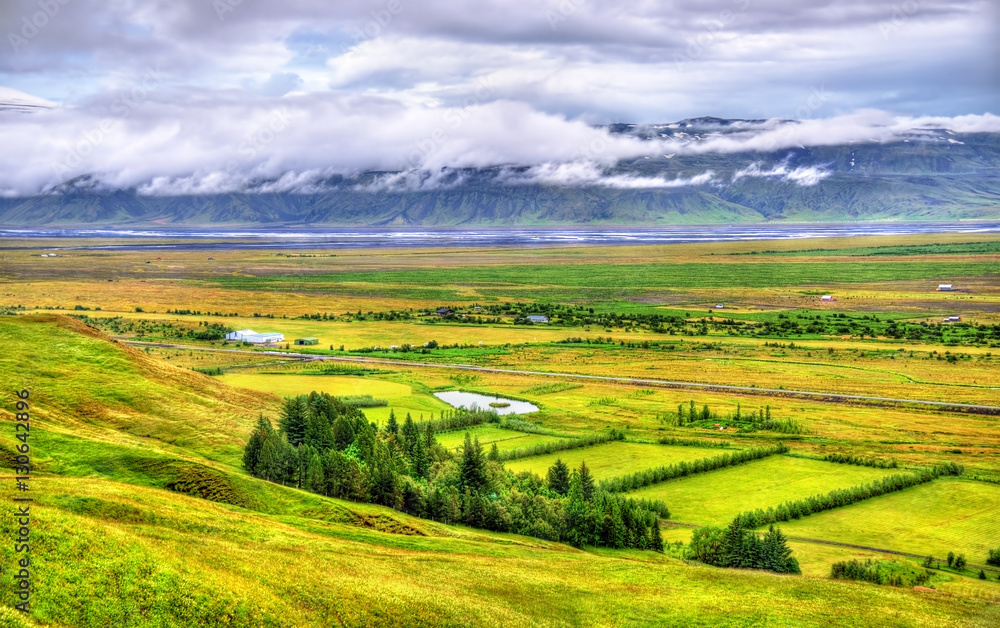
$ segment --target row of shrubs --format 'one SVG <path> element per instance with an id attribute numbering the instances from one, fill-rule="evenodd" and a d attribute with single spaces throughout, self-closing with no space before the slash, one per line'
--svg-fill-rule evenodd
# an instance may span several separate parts
<path id="1" fill-rule="evenodd" d="M 509 461 L 533 456 L 544 455 L 567 450 L 589 447 L 616 441 L 623 441 L 625 437 L 624 433 L 618 430 L 612 430 L 608 432 L 595 434 L 578 438 L 564 439 L 557 441 L 541 443 L 528 447 L 499 452 L 498 457 L 499 461 Z"/>
<path id="2" fill-rule="evenodd" d="M 823 460 L 836 463 L 887 469 L 900 467 L 895 459 L 882 459 L 844 454 L 834 453 L 825 456 Z"/>

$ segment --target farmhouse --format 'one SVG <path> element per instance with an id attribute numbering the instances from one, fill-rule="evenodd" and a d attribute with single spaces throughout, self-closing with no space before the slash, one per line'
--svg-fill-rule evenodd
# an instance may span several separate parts
<path id="1" fill-rule="evenodd" d="M 269 332 L 258 333 L 248 329 L 231 332 L 226 335 L 226 340 L 232 340 L 252 343 L 257 344 L 275 343 L 284 341 L 283 333 Z"/>
<path id="2" fill-rule="evenodd" d="M 953 291 L 953 284 L 947 283 L 949 284 L 939 284 L 937 291 Z"/>
<path id="3" fill-rule="evenodd" d="M 546 316 L 542 315 L 529 315 L 527 318 L 530 322 L 535 323 L 548 323 L 550 319 Z"/>
<path id="4" fill-rule="evenodd" d="M 436 312 L 438 316 L 446 316 L 454 314 L 454 310 L 444 307 L 439 307 Z"/>
<path id="5" fill-rule="evenodd" d="M 315 337 L 305 337 L 303 338 L 299 338 L 294 340 L 294 345 L 319 345 L 319 340 Z"/>

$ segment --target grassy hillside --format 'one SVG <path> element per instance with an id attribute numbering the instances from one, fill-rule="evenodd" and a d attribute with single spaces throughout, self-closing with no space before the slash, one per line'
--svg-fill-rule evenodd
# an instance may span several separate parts
<path id="1" fill-rule="evenodd" d="M 0 543 L 0 626 L 395 626 L 467 625 L 540 626 L 592 625 L 779 626 L 989 626 L 1000 622 L 1000 608 L 985 600 L 826 580 L 688 565 L 669 556 L 637 551 L 583 551 L 524 537 L 488 533 L 416 519 L 385 508 L 339 501 L 252 479 L 238 469 L 239 447 L 260 412 L 276 416 L 277 397 L 230 387 L 200 375 L 157 362 L 62 316 L 0 317 L 0 375 L 8 384 L 0 413 L 9 427 L 13 421 L 11 388 L 28 387 L 32 402 L 32 454 L 39 464 L 33 482 L 32 562 L 35 588 L 32 613 L 26 619 L 13 613 L 13 543 Z M 14 481 L 9 471 L 0 480 L 0 494 L 11 504 Z M 0 518 L 2 539 L 15 536 L 13 517 Z M 13 429 L 0 434 L 5 459 L 11 455 Z"/>

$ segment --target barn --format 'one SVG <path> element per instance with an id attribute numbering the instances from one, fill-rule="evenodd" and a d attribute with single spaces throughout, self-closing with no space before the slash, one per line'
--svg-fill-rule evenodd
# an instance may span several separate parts
<path id="1" fill-rule="evenodd" d="M 305 337 L 301 338 L 295 339 L 294 344 L 297 345 L 319 345 L 319 340 L 315 337 Z"/>

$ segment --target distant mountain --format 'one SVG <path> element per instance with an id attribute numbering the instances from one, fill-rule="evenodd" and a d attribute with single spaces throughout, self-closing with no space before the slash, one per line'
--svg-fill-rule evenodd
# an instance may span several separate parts
<path id="1" fill-rule="evenodd" d="M 354 178 L 331 177 L 304 193 L 234 193 L 194 196 L 151 196 L 132 190 L 107 190 L 85 177 L 69 181 L 47 194 L 28 198 L 0 198 L 0 224 L 11 226 L 149 225 L 174 226 L 289 224 L 397 226 L 504 225 L 653 225 L 777 221 L 830 221 L 997 219 L 1000 215 L 1000 133 L 957 133 L 944 129 L 922 130 L 906 139 L 754 152 L 659 155 L 623 161 L 601 175 L 600 181 L 569 184 L 524 167 L 449 171 L 431 186 L 427 180 L 406 180 L 397 173 L 369 172 Z M 647 139 L 663 137 L 700 143 L 740 131 L 764 121 L 699 118 L 659 125 L 610 125 L 609 132 Z"/>

